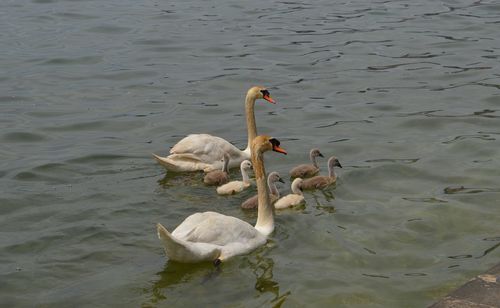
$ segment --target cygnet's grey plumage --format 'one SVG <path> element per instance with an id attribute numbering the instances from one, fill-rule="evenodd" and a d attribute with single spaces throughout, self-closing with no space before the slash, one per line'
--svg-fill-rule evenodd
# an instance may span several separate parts
<path id="1" fill-rule="evenodd" d="M 335 156 L 331 156 L 328 161 L 328 165 L 329 175 L 327 176 L 315 176 L 311 178 L 303 180 L 301 187 L 304 190 L 324 189 L 331 185 L 335 184 L 337 179 L 334 169 L 335 166 L 342 168 L 341 164 Z"/>
<path id="2" fill-rule="evenodd" d="M 324 157 L 321 152 L 317 148 L 314 148 L 310 150 L 310 152 L 309 157 L 310 155 L 311 164 L 302 164 L 297 166 L 290 170 L 290 176 L 291 178 L 295 178 L 299 177 L 305 179 L 303 178 L 308 178 L 317 175 L 319 172 L 319 168 L 316 161 L 316 157 Z"/>
<path id="3" fill-rule="evenodd" d="M 276 182 L 278 181 L 284 183 L 283 179 L 280 176 L 278 172 L 271 172 L 268 176 L 268 177 L 267 181 L 270 193 L 270 198 L 271 204 L 272 204 L 279 199 L 280 195 L 278 190 L 276 186 Z M 241 208 L 246 209 L 256 209 L 258 206 L 258 195 L 249 198 L 241 204 Z"/>
<path id="4" fill-rule="evenodd" d="M 228 167 L 230 158 L 229 154 L 225 153 L 224 152 L 223 159 L 223 166 L 222 170 L 214 170 L 207 173 L 204 177 L 204 182 L 206 185 L 213 186 L 219 186 L 228 182 L 229 182 L 230 177 L 229 179 Z"/>

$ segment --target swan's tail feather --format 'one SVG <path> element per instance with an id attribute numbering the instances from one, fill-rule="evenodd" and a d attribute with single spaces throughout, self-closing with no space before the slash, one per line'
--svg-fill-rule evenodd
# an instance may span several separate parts
<path id="1" fill-rule="evenodd" d="M 214 170 L 214 167 L 208 164 L 199 162 L 199 160 L 194 160 L 191 154 L 186 156 L 182 154 L 174 154 L 168 157 L 162 157 L 157 155 L 153 153 L 153 156 L 157 161 L 159 163 L 169 171 L 176 172 L 185 172 L 198 171 L 202 170 L 206 172 Z M 171 158 L 172 156 L 175 160 Z"/>
<path id="2" fill-rule="evenodd" d="M 220 253 L 219 249 L 206 249 L 209 247 L 203 247 L 203 244 L 199 245 L 190 244 L 187 242 L 180 239 L 175 238 L 164 226 L 157 222 L 157 231 L 159 239 L 162 241 L 165 251 L 169 259 L 176 261 L 189 263 L 192 262 L 207 261 L 211 261 L 215 260 Z"/>
<path id="3" fill-rule="evenodd" d="M 178 165 L 177 165 L 167 157 L 162 157 L 157 155 L 153 153 L 153 156 L 157 161 L 159 163 L 167 169 L 167 170 L 175 172 L 179 172 L 184 171 L 180 169 Z"/>

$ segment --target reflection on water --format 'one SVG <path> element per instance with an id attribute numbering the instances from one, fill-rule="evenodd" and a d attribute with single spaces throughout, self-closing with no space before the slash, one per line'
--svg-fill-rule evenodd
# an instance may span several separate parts
<path id="1" fill-rule="evenodd" d="M 142 290 L 148 299 L 142 306 L 145 307 L 154 306 L 163 302 L 172 303 L 179 303 L 178 295 L 188 296 L 193 296 L 189 289 L 194 288 L 196 289 L 201 288 L 210 293 L 210 290 L 216 290 L 218 285 L 226 285 L 227 276 L 225 272 L 234 270 L 233 264 L 229 263 L 224 263 L 217 267 L 214 266 L 209 262 L 193 264 L 186 264 L 168 261 L 165 265 L 164 270 L 156 274 L 157 277 L 151 286 Z M 245 262 L 240 266 L 240 270 L 251 272 L 255 279 L 254 288 L 259 294 L 272 294 L 269 302 L 272 307 L 280 307 L 285 301 L 290 292 L 280 293 L 280 287 L 278 282 L 273 279 L 273 274 L 274 260 L 266 255 L 270 247 L 264 247 L 244 258 Z"/>

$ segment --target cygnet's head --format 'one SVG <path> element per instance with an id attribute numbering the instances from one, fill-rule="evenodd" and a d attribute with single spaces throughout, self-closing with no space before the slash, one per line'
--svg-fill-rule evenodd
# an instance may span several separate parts
<path id="1" fill-rule="evenodd" d="M 310 156 L 315 157 L 324 157 L 323 155 L 318 148 L 313 148 L 312 150 L 311 148 L 310 155 Z"/>
<path id="2" fill-rule="evenodd" d="M 246 170 L 251 170 L 252 168 L 252 163 L 248 160 L 244 160 L 240 165 L 241 169 Z"/>
<path id="3" fill-rule="evenodd" d="M 335 156 L 333 156 L 329 158 L 328 163 L 329 168 L 338 167 L 342 168 L 342 166 L 339 161 Z"/>
<path id="4" fill-rule="evenodd" d="M 280 176 L 278 172 L 274 171 L 275 172 L 271 172 L 268 176 L 268 182 L 273 183 L 280 181 L 279 182 L 285 183 L 283 179 Z"/>
<path id="5" fill-rule="evenodd" d="M 295 178 L 291 185 L 291 188 L 293 193 L 297 193 L 302 191 L 302 187 L 303 179 L 301 178 Z"/>

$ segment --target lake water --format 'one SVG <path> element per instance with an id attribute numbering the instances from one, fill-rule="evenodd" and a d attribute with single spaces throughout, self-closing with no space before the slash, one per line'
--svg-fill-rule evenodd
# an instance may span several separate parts
<path id="1" fill-rule="evenodd" d="M 4 0 L 0 4 L 0 191 L 0 302 L 5 307 L 23 306 L 238 307 L 424 307 L 500 260 L 500 35 L 500 3 L 494 0 L 402 1 L 258 1 Z M 277 227 L 268 244 L 250 254 L 234 258 L 217 270 L 210 264 L 184 265 L 168 261 L 156 236 L 155 223 L 160 222 L 171 230 L 192 213 L 211 210 L 238 217 L 254 224 L 255 214 L 240 211 L 239 204 L 254 191 L 236 197 L 220 197 L 202 184 L 202 174 L 170 175 L 151 158 L 151 153 L 166 155 L 169 148 L 188 133 L 205 132 L 224 137 L 242 148 L 246 145 L 243 104 L 245 92 L 252 85 L 266 85 L 279 104 L 255 103 L 258 131 L 280 139 L 289 156 L 266 153 L 266 168 L 286 176 L 290 167 L 307 161 L 309 148 L 319 147 L 325 156 L 336 155 L 343 166 L 337 186 L 330 195 L 319 192 L 306 194 L 306 208 L 276 213 Z M 289 192 L 289 180 L 279 188 L 283 194 Z M 324 173 L 327 159 L 320 159 Z"/>

